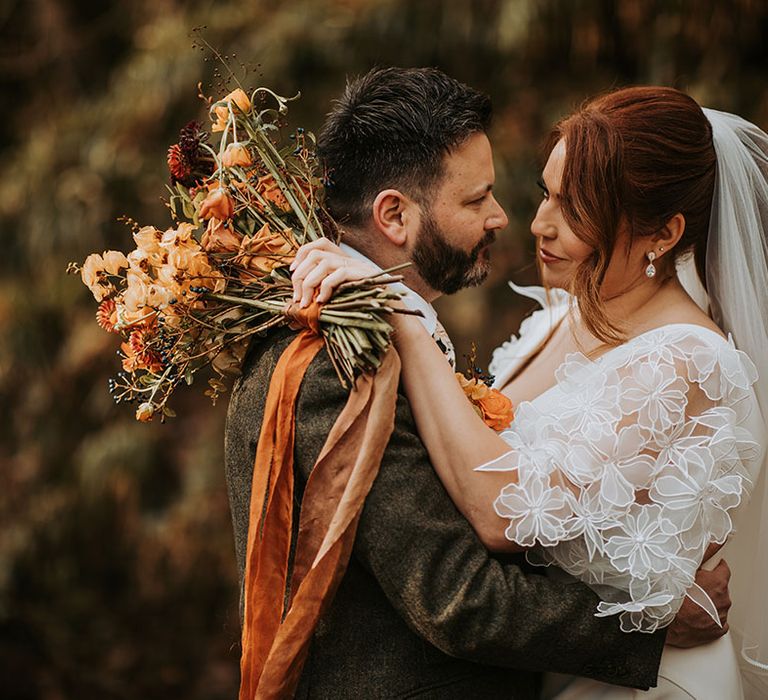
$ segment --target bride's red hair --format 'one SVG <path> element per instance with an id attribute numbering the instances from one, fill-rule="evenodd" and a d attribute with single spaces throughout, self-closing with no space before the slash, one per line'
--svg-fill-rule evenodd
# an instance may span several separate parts
<path id="1" fill-rule="evenodd" d="M 547 155 L 562 138 L 566 146 L 564 169 L 560 188 L 563 215 L 575 234 L 594 248 L 594 252 L 578 269 L 570 290 L 577 298 L 583 320 L 594 335 L 605 342 L 615 344 L 624 341 L 621 332 L 606 316 L 600 296 L 600 289 L 621 227 L 626 226 L 631 240 L 656 233 L 678 212 L 685 217 L 685 231 L 672 254 L 664 256 L 662 273 L 672 274 L 674 260 L 693 250 L 699 275 L 703 282 L 706 247 L 716 168 L 711 127 L 700 106 L 689 96 L 675 89 L 663 87 L 635 87 L 617 90 L 589 100 L 578 110 L 555 125 L 549 139 Z"/>

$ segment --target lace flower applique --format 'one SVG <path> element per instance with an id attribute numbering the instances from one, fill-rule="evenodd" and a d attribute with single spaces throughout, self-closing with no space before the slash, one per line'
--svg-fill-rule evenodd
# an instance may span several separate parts
<path id="1" fill-rule="evenodd" d="M 747 427 L 747 419 L 757 406 L 752 387 L 757 375 L 750 358 L 710 330 L 681 324 L 653 330 L 591 361 L 579 354 L 569 355 L 556 373 L 557 385 L 534 400 L 520 405 L 511 428 L 500 435 L 510 444 L 510 453 L 479 470 L 516 470 L 518 481 L 503 488 L 494 505 L 497 515 L 508 520 L 506 537 L 524 546 L 540 545 L 527 553 L 532 564 L 555 564 L 595 588 L 602 599 L 597 615 L 619 615 L 623 630 L 650 632 L 671 622 L 693 580 L 709 542 L 723 543 L 733 531 L 732 513 L 744 500 L 757 472 L 760 452 Z"/>

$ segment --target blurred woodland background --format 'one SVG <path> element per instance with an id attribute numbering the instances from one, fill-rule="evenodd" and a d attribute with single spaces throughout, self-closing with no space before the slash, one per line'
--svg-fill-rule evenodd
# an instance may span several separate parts
<path id="1" fill-rule="evenodd" d="M 664 84 L 684 88 L 705 105 L 739 113 L 768 128 L 768 3 L 763 0 L 286 0 L 282 2 L 175 0 L 2 0 L 0 14 L 0 340 L 0 696 L 9 699 L 223 699 L 237 696 L 239 645 L 234 551 L 222 467 L 224 401 L 213 408 L 196 385 L 176 397 L 177 418 L 165 425 L 135 423 L 131 407 L 112 405 L 105 380 L 118 369 L 113 338 L 94 323 L 95 303 L 79 279 L 64 274 L 68 260 L 82 261 L 88 252 L 130 247 L 130 231 L 119 216 L 164 228 L 171 222 L 162 201 L 167 180 L 165 152 L 187 120 L 206 117 L 195 87 L 200 80 L 206 93 L 221 96 L 226 88 L 209 53 L 193 47 L 194 28 L 223 53 L 246 86 L 266 84 L 285 96 L 301 90 L 303 98 L 292 106 L 291 125 L 316 130 L 346 78 L 377 65 L 433 65 L 493 96 L 497 112 L 492 133 L 498 173 L 497 197 L 510 213 L 510 226 L 494 248 L 495 269 L 486 286 L 442 300 L 438 309 L 461 354 L 475 341 L 484 366 L 492 349 L 511 334 L 530 307 L 506 287 L 508 278 L 526 284 L 536 280 L 528 224 L 536 208 L 540 145 L 550 124 L 592 93 L 630 84 Z"/>

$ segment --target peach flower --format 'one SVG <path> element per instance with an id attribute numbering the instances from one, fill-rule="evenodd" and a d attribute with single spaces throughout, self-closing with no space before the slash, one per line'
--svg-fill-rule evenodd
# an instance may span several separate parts
<path id="1" fill-rule="evenodd" d="M 128 261 L 124 255 L 116 251 L 106 251 L 103 256 L 93 253 L 87 257 L 81 269 L 81 278 L 83 282 L 91 291 L 96 301 L 100 302 L 115 292 L 115 288 L 108 279 L 108 275 L 117 275 L 121 269 L 128 267 Z"/>
<path id="2" fill-rule="evenodd" d="M 197 246 L 197 242 L 194 238 L 193 233 L 195 229 L 195 225 L 185 222 L 179 224 L 178 229 L 168 228 L 162 235 L 160 245 L 163 248 L 168 249 L 172 246 L 186 245 L 193 246 Z"/>
<path id="3" fill-rule="evenodd" d="M 126 274 L 126 288 L 122 296 L 123 305 L 126 311 L 130 313 L 134 313 L 144 309 L 148 304 L 148 298 L 151 279 L 147 276 L 130 269 Z"/>
<path id="4" fill-rule="evenodd" d="M 163 265 L 167 257 L 167 253 L 163 250 L 158 248 L 157 252 L 149 253 L 145 249 L 137 248 L 129 253 L 127 257 L 129 264 L 129 270 L 140 276 L 146 277 L 150 275 L 153 269 Z"/>
<path id="5" fill-rule="evenodd" d="M 102 258 L 103 258 L 104 270 L 108 275 L 118 275 L 120 270 L 128 267 L 128 262 L 125 255 L 121 252 L 117 251 L 104 251 Z"/>
<path id="6" fill-rule="evenodd" d="M 137 250 L 144 254 L 140 257 L 146 260 L 148 264 L 156 267 L 162 264 L 163 251 L 160 245 L 163 234 L 157 228 L 150 226 L 145 226 L 132 235 L 137 246 Z M 131 261 L 131 253 L 127 258 Z"/>

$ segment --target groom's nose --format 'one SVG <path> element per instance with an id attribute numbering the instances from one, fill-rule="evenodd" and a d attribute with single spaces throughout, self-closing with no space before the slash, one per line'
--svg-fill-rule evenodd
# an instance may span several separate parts
<path id="1" fill-rule="evenodd" d="M 508 218 L 506 212 L 493 196 L 493 202 L 494 208 L 491 214 L 486 221 L 486 226 L 484 227 L 488 230 L 503 229 L 508 225 Z"/>

